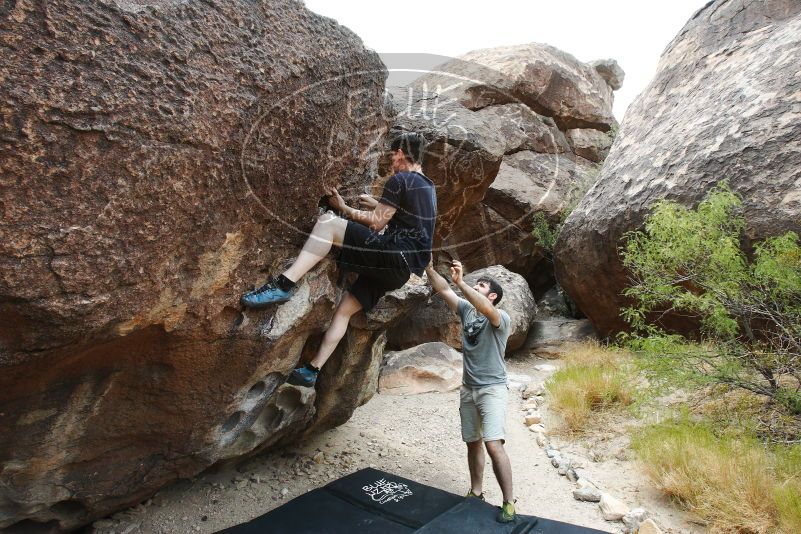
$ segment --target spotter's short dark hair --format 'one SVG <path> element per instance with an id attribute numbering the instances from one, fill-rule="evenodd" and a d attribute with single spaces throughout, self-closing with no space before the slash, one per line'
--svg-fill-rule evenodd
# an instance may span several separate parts
<path id="1" fill-rule="evenodd" d="M 478 282 L 485 282 L 489 285 L 490 289 L 489 293 L 496 293 L 497 296 L 493 303 L 496 307 L 500 302 L 503 296 L 503 290 L 500 284 L 493 277 L 486 276 L 479 278 Z"/>

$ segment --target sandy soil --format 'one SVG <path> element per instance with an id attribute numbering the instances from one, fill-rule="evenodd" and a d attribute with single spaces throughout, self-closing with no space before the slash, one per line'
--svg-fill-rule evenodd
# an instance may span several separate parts
<path id="1" fill-rule="evenodd" d="M 235 465 L 216 467 L 193 479 L 181 481 L 163 490 L 147 502 L 97 522 L 87 531 L 100 534 L 213 532 L 249 520 L 327 482 L 368 466 L 374 467 L 460 494 L 467 491 L 469 483 L 464 444 L 460 440 L 458 416 L 458 391 L 454 392 L 399 396 L 378 395 L 358 410 L 346 424 L 284 450 L 271 452 Z M 704 529 L 689 522 L 687 514 L 677 510 L 653 488 L 632 459 L 625 434 L 626 416 L 608 420 L 593 434 L 578 439 L 552 438 L 552 444 L 580 463 L 595 483 L 632 507 L 645 507 L 666 533 L 702 533 Z M 519 391 L 512 391 L 507 418 L 507 449 L 512 463 L 518 511 L 611 532 L 622 532 L 622 523 L 604 521 L 596 504 L 579 502 L 572 498 L 573 484 L 557 473 L 529 430 L 523 424 Z M 533 368 L 542 361 L 528 359 L 508 361 L 509 372 L 528 375 L 535 381 L 543 381 L 547 375 Z M 489 502 L 499 504 L 501 495 L 488 462 L 485 472 L 485 492 Z M 553 426 L 546 409 L 545 425 Z"/>

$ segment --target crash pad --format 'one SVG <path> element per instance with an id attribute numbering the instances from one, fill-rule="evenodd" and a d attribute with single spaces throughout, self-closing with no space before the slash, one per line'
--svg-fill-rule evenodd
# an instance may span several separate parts
<path id="1" fill-rule="evenodd" d="M 519 514 L 513 523 L 500 524 L 495 519 L 499 508 L 476 498 L 467 498 L 386 472 L 371 468 L 365 468 L 300 496 L 277 508 L 248 522 L 220 531 L 226 534 L 505 534 L 595 534 L 601 531 L 544 518 Z"/>

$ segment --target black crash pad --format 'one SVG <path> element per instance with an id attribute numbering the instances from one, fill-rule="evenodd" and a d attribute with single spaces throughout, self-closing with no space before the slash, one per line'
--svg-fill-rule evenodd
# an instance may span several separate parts
<path id="1" fill-rule="evenodd" d="M 495 521 L 498 508 L 475 498 L 469 499 L 379 470 L 367 468 L 332 482 L 325 486 L 311 491 L 249 522 L 220 531 L 226 534 L 485 534 L 593 534 L 601 531 L 537 517 L 520 515 L 511 524 L 501 524 Z"/>

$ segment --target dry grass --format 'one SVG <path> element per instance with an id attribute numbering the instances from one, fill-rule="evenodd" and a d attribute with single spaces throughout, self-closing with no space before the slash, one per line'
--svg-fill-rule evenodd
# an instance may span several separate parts
<path id="1" fill-rule="evenodd" d="M 779 533 L 788 534 L 801 532 L 801 446 L 769 449 L 757 441 L 742 437 L 716 436 L 708 426 L 686 422 L 654 425 L 640 431 L 634 438 L 632 443 L 650 476 L 662 491 L 677 500 L 708 523 L 709 531 L 715 533 Z"/>
<path id="2" fill-rule="evenodd" d="M 562 417 L 567 430 L 571 432 L 580 432 L 586 428 L 594 415 L 611 409 L 615 407 L 628 405 L 632 402 L 631 387 L 631 375 L 628 370 L 627 358 L 621 353 L 603 347 L 596 343 L 584 343 L 574 345 L 574 349 L 564 357 L 565 367 L 554 374 L 545 385 L 549 395 L 551 408 Z"/>
<path id="3" fill-rule="evenodd" d="M 742 390 L 710 386 L 691 393 L 690 413 L 711 425 L 713 430 L 749 436 L 756 436 L 761 440 L 786 443 L 798 439 L 801 434 L 801 418 L 789 414 L 766 397 Z"/>

